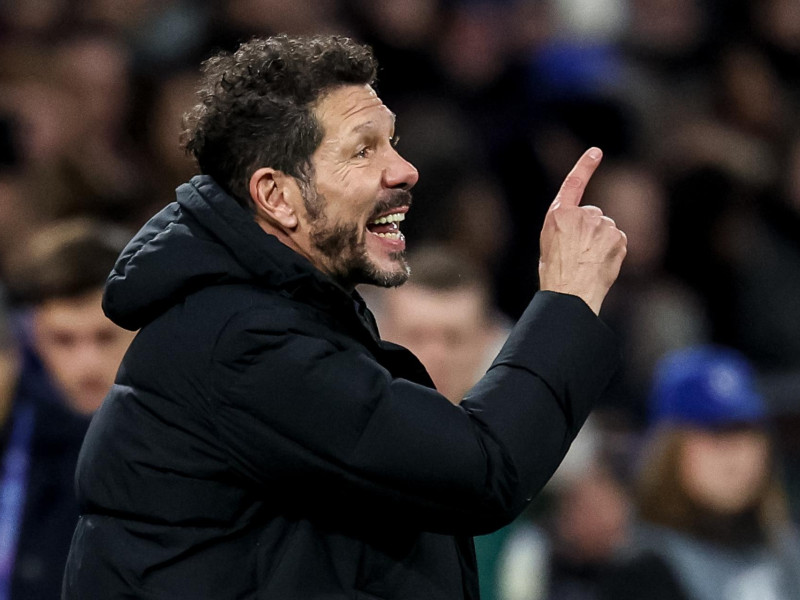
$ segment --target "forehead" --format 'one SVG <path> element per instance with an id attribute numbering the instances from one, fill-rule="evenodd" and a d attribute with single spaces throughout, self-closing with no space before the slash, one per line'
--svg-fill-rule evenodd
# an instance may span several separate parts
<path id="1" fill-rule="evenodd" d="M 314 110 L 315 115 L 323 127 L 326 137 L 337 137 L 358 131 L 359 126 L 370 124 L 376 127 L 394 127 L 395 115 L 385 105 L 371 86 L 367 85 L 349 85 L 336 88 L 327 94 L 319 101 Z"/>
<path id="2" fill-rule="evenodd" d="M 113 325 L 104 314 L 101 306 L 102 288 L 83 295 L 70 298 L 58 298 L 47 300 L 33 310 L 39 327 L 76 330 L 94 329 Z"/>

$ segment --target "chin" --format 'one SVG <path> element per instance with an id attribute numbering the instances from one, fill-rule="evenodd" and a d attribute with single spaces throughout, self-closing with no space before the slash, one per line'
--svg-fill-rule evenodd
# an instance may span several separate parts
<path id="1" fill-rule="evenodd" d="M 399 253 L 390 256 L 388 260 L 380 261 L 387 264 L 381 264 L 377 261 L 366 261 L 360 268 L 356 268 L 354 273 L 356 282 L 360 284 L 365 284 L 388 288 L 400 286 L 408 280 L 410 274 L 410 270 L 405 258 L 404 253 Z"/>
<path id="2" fill-rule="evenodd" d="M 397 287 L 403 284 L 409 279 L 409 272 L 385 272 L 381 274 L 380 279 L 373 282 L 374 285 L 387 288 Z"/>

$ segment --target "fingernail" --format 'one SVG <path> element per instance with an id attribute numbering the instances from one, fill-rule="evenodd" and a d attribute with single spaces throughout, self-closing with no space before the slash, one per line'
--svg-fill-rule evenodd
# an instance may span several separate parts
<path id="1" fill-rule="evenodd" d="M 588 153 L 591 158 L 595 160 L 597 160 L 601 158 L 602 154 L 601 150 L 598 148 L 591 148 Z"/>

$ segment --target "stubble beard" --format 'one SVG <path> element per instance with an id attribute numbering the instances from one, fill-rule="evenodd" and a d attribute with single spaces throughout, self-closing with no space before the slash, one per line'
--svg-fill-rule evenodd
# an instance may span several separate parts
<path id="1" fill-rule="evenodd" d="M 327 202 L 325 196 L 317 191 L 312 182 L 303 188 L 302 194 L 309 219 L 311 244 L 323 257 L 329 275 L 346 288 L 361 284 L 374 285 L 387 288 L 399 286 L 406 282 L 410 274 L 405 252 L 393 252 L 388 256 L 399 268 L 391 271 L 382 270 L 372 262 L 367 251 L 365 240 L 359 240 L 359 228 L 357 224 L 341 224 L 330 226 L 325 209 Z"/>

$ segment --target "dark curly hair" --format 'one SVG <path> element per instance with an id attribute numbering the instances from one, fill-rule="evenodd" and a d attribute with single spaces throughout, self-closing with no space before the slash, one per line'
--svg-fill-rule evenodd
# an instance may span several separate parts
<path id="1" fill-rule="evenodd" d="M 377 63 L 370 48 L 341 36 L 325 36 L 313 37 L 279 35 L 266 38 L 256 38 L 244 43 L 233 53 L 223 52 L 203 62 L 203 79 L 198 93 L 199 101 L 184 117 L 183 143 L 186 151 L 194 156 L 202 173 L 210 175 L 242 205 L 252 209 L 249 193 L 249 178 L 257 168 L 269 166 L 296 178 L 306 186 L 310 180 L 310 157 L 322 141 L 324 131 L 313 115 L 313 107 L 328 91 L 343 85 L 373 84 L 376 76 Z"/>

